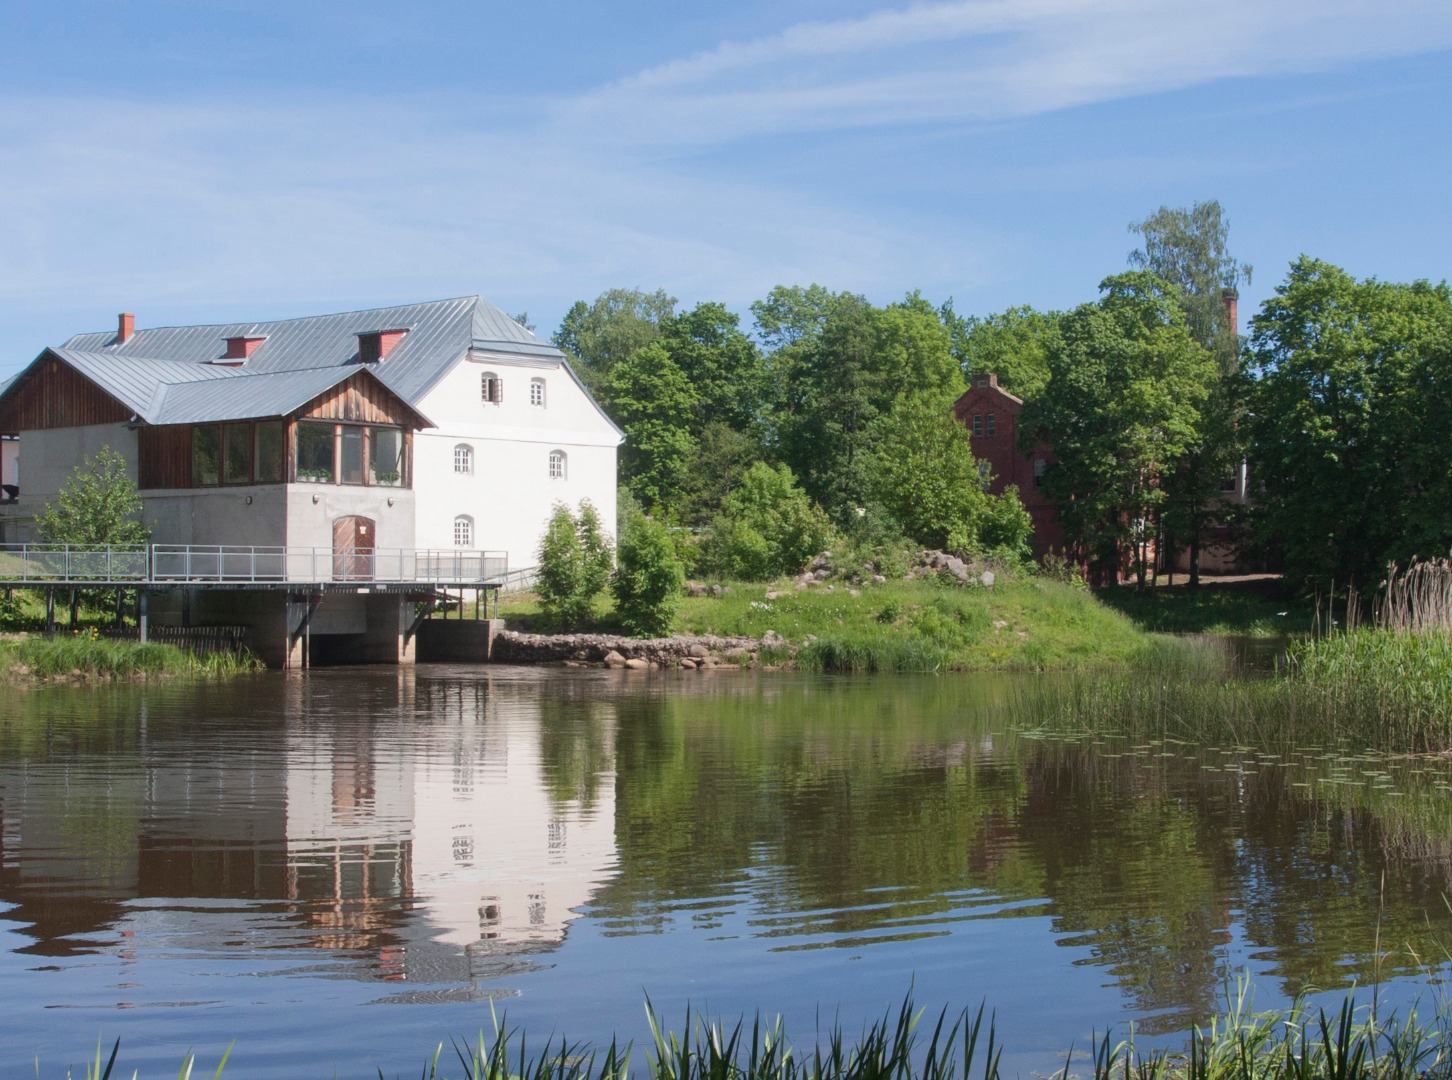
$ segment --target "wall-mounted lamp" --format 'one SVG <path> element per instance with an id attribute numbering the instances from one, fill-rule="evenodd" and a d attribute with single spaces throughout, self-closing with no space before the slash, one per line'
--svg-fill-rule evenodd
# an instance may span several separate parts
<path id="1" fill-rule="evenodd" d="M 392 497 L 387 497 L 387 505 L 390 507 L 394 506 L 396 500 Z"/>
<path id="2" fill-rule="evenodd" d="M 312 500 L 313 504 L 318 504 L 320 501 L 320 495 L 315 493 L 312 496 Z"/>
<path id="3" fill-rule="evenodd" d="M 251 495 L 247 495 L 245 498 L 246 505 L 251 505 L 253 502 L 253 498 Z"/>

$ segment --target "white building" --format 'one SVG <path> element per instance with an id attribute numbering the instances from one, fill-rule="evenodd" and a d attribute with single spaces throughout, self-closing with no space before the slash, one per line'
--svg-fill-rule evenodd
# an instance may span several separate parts
<path id="1" fill-rule="evenodd" d="M 360 528 L 373 538 L 363 546 L 504 552 L 512 569 L 531 565 L 552 504 L 590 499 L 608 523 L 616 512 L 616 449 L 624 436 L 592 399 L 561 354 L 479 296 L 270 322 L 136 329 L 133 316 L 122 314 L 117 331 L 81 334 L 43 354 L 0 390 L 0 435 L 17 436 L 0 464 L 0 483 L 19 486 L 19 500 L 0 506 L 8 541 L 29 539 L 27 523 L 56 493 L 82 457 L 108 445 L 126 457 L 156 543 L 328 548 L 360 541 Z"/>

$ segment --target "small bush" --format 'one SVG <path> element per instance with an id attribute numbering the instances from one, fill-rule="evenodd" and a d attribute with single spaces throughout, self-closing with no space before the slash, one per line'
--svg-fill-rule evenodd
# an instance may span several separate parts
<path id="1" fill-rule="evenodd" d="M 594 597 L 605 587 L 609 577 L 612 560 L 612 546 L 598 513 L 588 500 L 582 500 L 577 514 L 563 503 L 557 503 L 552 512 L 538 549 L 540 563 L 536 587 L 546 619 L 558 625 L 577 626 L 588 618 Z"/>
<path id="2" fill-rule="evenodd" d="M 618 618 L 626 632 L 639 636 L 657 636 L 669 634 L 680 603 L 685 574 L 666 526 L 637 513 L 628 521 L 617 552 L 617 567 L 611 583 Z"/>
<path id="3" fill-rule="evenodd" d="M 737 487 L 723 501 L 721 512 L 713 522 L 710 536 L 703 546 L 700 567 L 705 573 L 738 580 L 762 581 L 798 571 L 831 541 L 832 528 L 824 513 L 802 492 L 789 468 L 756 463 L 743 474 Z"/>

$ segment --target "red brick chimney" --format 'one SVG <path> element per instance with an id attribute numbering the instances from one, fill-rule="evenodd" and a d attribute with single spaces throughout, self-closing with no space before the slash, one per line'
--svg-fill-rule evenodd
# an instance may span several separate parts
<path id="1" fill-rule="evenodd" d="M 125 344 L 134 333 L 135 315 L 131 313 L 121 313 L 118 318 L 118 330 L 115 344 Z"/>
<path id="2" fill-rule="evenodd" d="M 225 339 L 227 347 L 225 359 L 232 360 L 245 359 L 251 355 L 260 344 L 266 340 L 265 336 L 238 336 Z"/>
<path id="3" fill-rule="evenodd" d="M 1232 334 L 1238 335 L 1238 291 L 1232 287 L 1222 289 L 1221 299 L 1225 310 L 1228 323 Z"/>

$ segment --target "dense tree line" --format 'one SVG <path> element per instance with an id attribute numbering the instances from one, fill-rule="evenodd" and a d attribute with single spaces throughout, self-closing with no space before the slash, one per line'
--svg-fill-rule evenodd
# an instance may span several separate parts
<path id="1" fill-rule="evenodd" d="M 698 568 L 723 575 L 761 577 L 791 572 L 836 532 L 866 543 L 908 543 L 1021 557 L 1030 522 L 1014 490 L 990 498 L 985 473 L 948 408 L 974 372 L 996 372 L 1001 386 L 1026 401 L 1018 428 L 1025 453 L 1047 443 L 1055 454 L 1042 486 L 1057 508 L 1071 558 L 1101 582 L 1129 570 L 1142 581 L 1184 553 L 1194 582 L 1206 529 L 1231 522 L 1298 586 L 1373 582 L 1391 559 L 1446 555 L 1452 540 L 1452 467 L 1437 438 L 1452 419 L 1452 296 L 1446 286 L 1358 281 L 1336 267 L 1302 257 L 1239 338 L 1225 308 L 1224 296 L 1250 280 L 1251 268 L 1230 255 L 1227 220 L 1214 201 L 1160 210 L 1129 226 L 1142 242 L 1129 256 L 1130 269 L 1103 279 L 1099 298 L 1061 313 L 1022 306 L 986 316 L 965 316 L 914 293 L 886 306 L 819 286 L 779 286 L 751 305 L 752 326 L 717 302 L 682 311 L 667 293 L 616 289 L 573 306 L 553 337 L 627 436 L 621 452 L 621 482 L 631 501 L 658 519 L 699 533 Z M 1253 485 L 1249 522 L 1221 489 L 1247 460 Z"/>
<path id="2" fill-rule="evenodd" d="M 1014 494 L 990 498 L 986 479 L 948 410 L 966 383 L 954 341 L 957 319 L 915 293 L 887 306 L 817 287 L 780 286 L 752 306 L 754 334 L 720 303 L 703 303 L 681 313 L 666 293 L 610 289 L 591 303 L 575 303 L 554 337 L 627 437 L 620 454 L 621 481 L 632 500 L 660 520 L 702 533 L 696 553 L 700 569 L 728 576 L 766 577 L 796 571 L 838 531 L 867 539 L 952 547 L 968 553 L 994 549 L 1015 560 L 1025 554 L 1029 522 Z"/>

